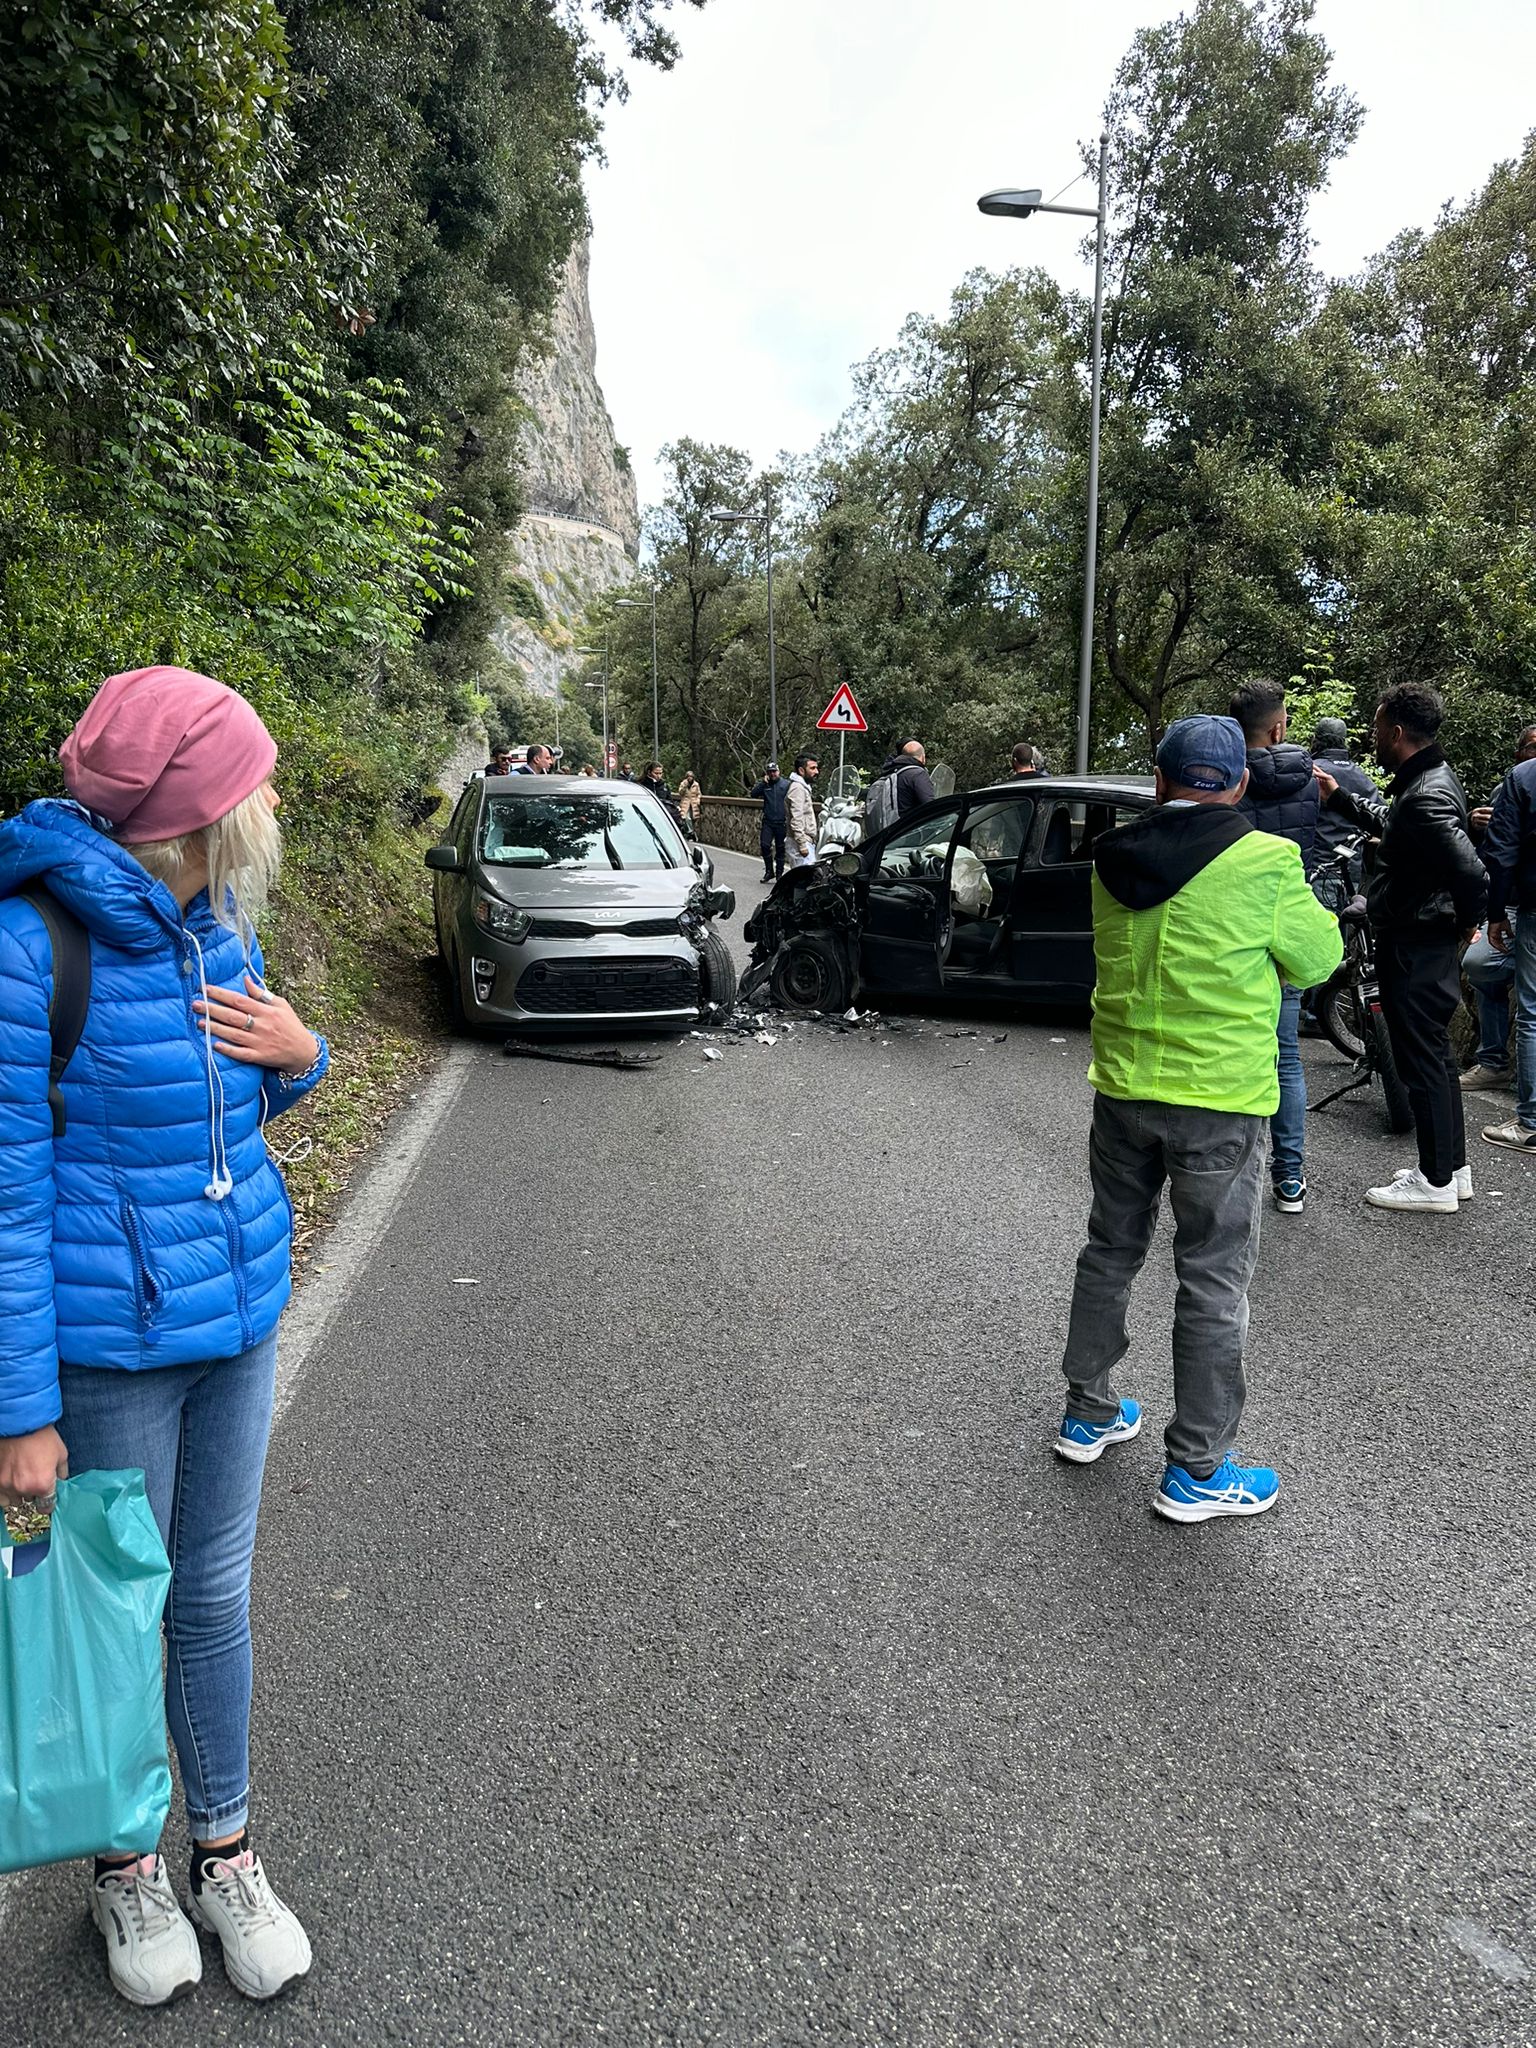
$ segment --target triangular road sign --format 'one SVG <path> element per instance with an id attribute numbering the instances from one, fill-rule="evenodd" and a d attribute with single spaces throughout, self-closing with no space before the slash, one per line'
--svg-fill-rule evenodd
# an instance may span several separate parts
<path id="1" fill-rule="evenodd" d="M 839 688 L 817 723 L 817 729 L 844 732 L 867 732 L 867 724 L 850 688 L 845 684 Z"/>

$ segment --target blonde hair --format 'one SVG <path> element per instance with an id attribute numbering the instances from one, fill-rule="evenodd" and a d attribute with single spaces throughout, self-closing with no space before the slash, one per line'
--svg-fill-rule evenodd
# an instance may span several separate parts
<path id="1" fill-rule="evenodd" d="M 204 828 L 171 839 L 133 844 L 125 848 L 151 875 L 173 889 L 189 865 L 201 854 L 205 862 L 209 898 L 215 919 L 249 943 L 278 875 L 281 857 L 281 830 L 264 784 L 223 816 Z"/>

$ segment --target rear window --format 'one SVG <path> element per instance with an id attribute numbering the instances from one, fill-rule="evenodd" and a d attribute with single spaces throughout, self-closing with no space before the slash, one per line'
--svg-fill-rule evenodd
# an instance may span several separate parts
<path id="1" fill-rule="evenodd" d="M 606 794 L 551 797 L 498 796 L 489 798 L 481 818 L 479 858 L 488 866 L 529 869 L 666 869 L 682 865 L 681 843 L 673 845 L 671 830 L 659 808 L 642 800 Z"/>

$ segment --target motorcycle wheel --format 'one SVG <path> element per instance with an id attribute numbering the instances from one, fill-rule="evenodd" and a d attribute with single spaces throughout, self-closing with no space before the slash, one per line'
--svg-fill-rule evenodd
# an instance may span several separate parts
<path id="1" fill-rule="evenodd" d="M 706 1021 L 710 1016 L 727 1016 L 735 1002 L 737 994 L 737 972 L 734 961 L 724 942 L 712 928 L 705 930 L 699 941 L 702 1004 L 700 1021 Z"/>
<path id="2" fill-rule="evenodd" d="M 1337 969 L 1324 988 L 1316 1007 L 1318 1023 L 1329 1042 L 1347 1059 L 1357 1062 L 1365 1054 L 1365 1039 L 1361 1024 L 1359 999 L 1347 961 Z"/>
<path id="3" fill-rule="evenodd" d="M 1414 1119 L 1406 1090 L 1397 1071 L 1385 1020 L 1379 1010 L 1373 1010 L 1369 1016 L 1371 1066 L 1382 1086 L 1388 1130 L 1395 1134 L 1402 1135 L 1413 1128 Z"/>
<path id="4" fill-rule="evenodd" d="M 771 993 L 780 1007 L 821 1011 L 843 1011 L 850 1002 L 849 975 L 837 948 L 825 938 L 812 934 L 793 939 L 776 955 L 771 972 Z"/>

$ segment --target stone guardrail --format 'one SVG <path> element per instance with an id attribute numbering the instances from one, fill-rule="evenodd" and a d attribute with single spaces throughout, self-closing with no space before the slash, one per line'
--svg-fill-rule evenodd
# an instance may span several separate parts
<path id="1" fill-rule="evenodd" d="M 759 854 L 762 805 L 760 800 L 744 797 L 706 796 L 702 798 L 697 836 L 704 843 L 751 856 Z"/>

